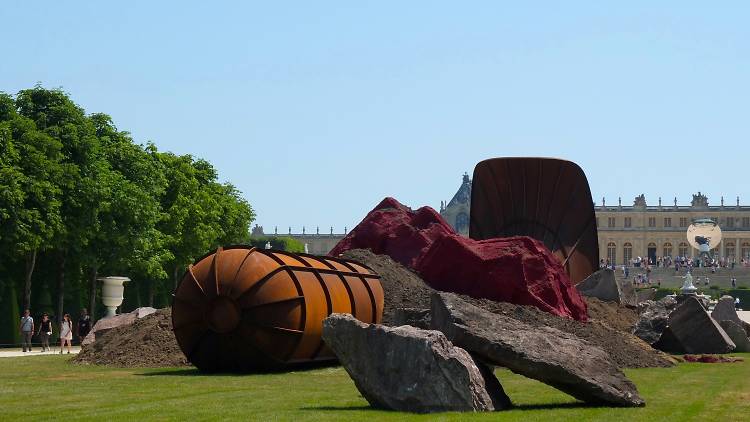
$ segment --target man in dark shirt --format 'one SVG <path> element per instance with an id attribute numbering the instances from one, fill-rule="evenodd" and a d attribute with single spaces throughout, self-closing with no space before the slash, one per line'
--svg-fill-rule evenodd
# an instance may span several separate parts
<path id="1" fill-rule="evenodd" d="M 81 309 L 81 315 L 78 321 L 78 330 L 79 344 L 83 344 L 82 343 L 84 339 L 91 330 L 91 320 L 86 308 Z"/>

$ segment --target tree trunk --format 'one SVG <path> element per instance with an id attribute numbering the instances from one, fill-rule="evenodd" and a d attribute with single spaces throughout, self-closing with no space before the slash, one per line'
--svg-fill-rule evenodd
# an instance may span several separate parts
<path id="1" fill-rule="evenodd" d="M 92 325 L 96 320 L 96 312 L 95 310 L 96 306 L 97 286 L 96 284 L 98 272 L 98 268 L 94 266 L 90 268 L 89 291 L 89 301 L 88 305 L 89 307 L 88 312 L 91 318 Z"/>
<path id="2" fill-rule="evenodd" d="M 57 283 L 57 309 L 58 321 L 63 321 L 64 309 L 64 283 L 65 275 L 66 253 L 61 251 L 59 258 L 58 264 Z"/>
<path id="3" fill-rule="evenodd" d="M 173 294 L 176 289 L 177 289 L 179 281 L 179 274 L 180 266 L 176 265 L 175 265 L 173 273 L 174 287 L 174 289 Z"/>
<path id="4" fill-rule="evenodd" d="M 151 279 L 148 283 L 148 306 L 153 308 L 154 304 L 155 286 L 155 281 Z"/>
<path id="5" fill-rule="evenodd" d="M 30 309 L 31 287 L 32 279 L 32 275 L 34 270 L 37 253 L 36 248 L 26 254 L 26 262 L 24 292 L 24 310 Z"/>

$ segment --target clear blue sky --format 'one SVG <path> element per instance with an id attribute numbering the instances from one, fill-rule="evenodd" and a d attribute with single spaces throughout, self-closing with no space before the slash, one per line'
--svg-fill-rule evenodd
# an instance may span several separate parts
<path id="1" fill-rule="evenodd" d="M 555 156 L 575 161 L 586 171 L 597 203 L 604 195 L 611 204 L 621 195 L 626 205 L 642 192 L 652 204 L 660 197 L 688 204 L 691 194 L 701 189 L 715 205 L 722 194 L 733 205 L 736 195 L 750 205 L 750 3 L 744 1 L 715 3 L 678 1 L 478 2 L 193 2 L 142 1 L 77 3 L 67 2 L 5 2 L 0 8 L 0 90 L 13 93 L 39 82 L 48 87 L 61 87 L 89 112 L 106 112 L 139 142 L 154 141 L 160 149 L 206 158 L 218 168 L 221 178 L 235 184 L 254 207 L 266 231 L 321 227 L 321 231 L 354 226 L 382 197 L 393 196 L 410 206 L 439 206 L 440 200 L 449 200 L 460 184 L 462 172 L 471 172 L 477 161 L 494 156 Z"/>

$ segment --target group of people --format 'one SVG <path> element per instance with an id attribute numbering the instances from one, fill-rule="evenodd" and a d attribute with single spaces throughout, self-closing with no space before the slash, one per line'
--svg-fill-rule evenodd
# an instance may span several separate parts
<path id="1" fill-rule="evenodd" d="M 47 313 L 43 313 L 40 323 L 37 327 L 29 309 L 26 309 L 20 321 L 19 329 L 22 339 L 22 349 L 24 353 L 32 351 L 32 338 L 36 333 L 41 344 L 42 352 L 50 351 L 49 341 L 53 334 L 53 326 L 52 321 Z M 71 352 L 72 341 L 74 332 L 74 326 L 70 314 L 65 313 L 59 326 L 60 354 L 63 354 L 63 349 L 67 344 L 67 353 Z M 84 307 L 81 312 L 76 329 L 79 342 L 82 342 L 91 329 L 91 319 Z"/>

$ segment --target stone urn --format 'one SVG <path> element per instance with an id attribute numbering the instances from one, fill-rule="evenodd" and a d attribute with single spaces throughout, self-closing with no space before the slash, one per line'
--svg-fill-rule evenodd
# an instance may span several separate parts
<path id="1" fill-rule="evenodd" d="M 106 318 L 108 318 L 116 315 L 116 308 L 122 304 L 124 297 L 124 283 L 131 280 L 127 277 L 115 276 L 109 276 L 97 279 L 103 282 L 102 291 L 102 301 L 107 310 Z"/>

